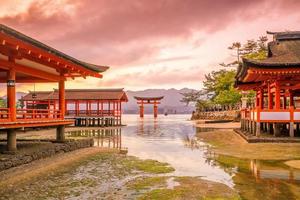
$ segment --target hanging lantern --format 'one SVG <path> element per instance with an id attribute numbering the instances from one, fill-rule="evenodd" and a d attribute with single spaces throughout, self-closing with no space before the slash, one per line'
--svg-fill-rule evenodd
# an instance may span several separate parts
<path id="1" fill-rule="evenodd" d="M 37 97 L 37 95 L 35 91 L 35 82 L 34 85 L 34 90 L 32 94 L 32 99 L 38 98 Z"/>
<path id="2" fill-rule="evenodd" d="M 37 96 L 37 95 L 34 91 L 34 93 L 32 93 L 32 97 L 34 100 Z"/>

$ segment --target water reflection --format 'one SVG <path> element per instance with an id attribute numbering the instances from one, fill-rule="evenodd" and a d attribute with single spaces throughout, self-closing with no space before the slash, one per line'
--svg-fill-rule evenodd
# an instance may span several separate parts
<path id="1" fill-rule="evenodd" d="M 215 155 L 209 160 L 217 165 L 221 166 L 227 173 L 232 175 L 232 179 L 234 183 L 234 187 L 240 194 L 243 199 L 271 199 L 269 200 L 278 199 L 300 199 L 300 170 L 297 170 L 284 165 L 282 161 L 262 160 L 253 160 L 241 159 L 229 156 L 219 155 Z"/>
<path id="2" fill-rule="evenodd" d="M 86 131 L 72 133 L 75 138 L 77 135 L 83 137 L 95 137 L 95 145 L 121 149 L 124 146 L 128 147 L 128 153 L 143 159 L 154 159 L 163 162 L 168 162 L 177 170 L 172 174 L 178 176 L 199 176 L 205 179 L 223 183 L 236 189 L 240 194 L 243 199 L 296 199 L 300 198 L 300 170 L 293 169 L 284 165 L 281 161 L 269 161 L 241 159 L 234 157 L 216 154 L 208 145 L 195 136 L 197 132 L 212 131 L 217 129 L 205 128 L 198 128 L 194 127 L 192 122 L 188 121 L 189 115 L 175 115 L 161 116 L 157 119 L 146 115 L 143 120 L 134 115 L 124 115 L 124 122 L 128 125 L 119 129 L 102 130 Z"/>
<path id="3" fill-rule="evenodd" d="M 269 166 L 270 167 L 265 166 L 263 161 L 255 160 L 251 160 L 250 163 L 250 169 L 253 175 L 257 180 L 264 179 L 273 179 L 286 180 L 290 182 L 299 181 L 300 181 L 300 171 L 290 168 L 276 168 L 276 165 L 271 167 Z"/>
<path id="4" fill-rule="evenodd" d="M 213 165 L 207 161 L 206 150 L 208 146 L 196 137 L 196 130 L 191 121 L 188 121 L 189 115 L 176 115 L 160 116 L 156 119 L 151 116 L 146 116 L 142 119 L 132 115 L 127 115 L 123 118 L 127 126 L 122 128 L 123 138 L 123 143 L 128 149 L 128 153 L 131 155 L 137 156 L 144 159 L 154 159 L 163 162 L 169 162 L 176 170 L 173 175 L 184 176 L 200 176 L 206 179 L 221 182 L 233 187 L 232 177 L 217 165 Z"/>
<path id="5" fill-rule="evenodd" d="M 90 137 L 94 138 L 94 146 L 111 148 L 122 149 L 122 137 L 121 128 L 115 128 L 111 129 L 106 129 L 86 130 L 81 130 L 68 132 L 67 135 L 70 137 Z"/>

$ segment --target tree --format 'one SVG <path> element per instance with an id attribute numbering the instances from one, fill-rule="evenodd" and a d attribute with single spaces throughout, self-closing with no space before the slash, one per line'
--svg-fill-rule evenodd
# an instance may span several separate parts
<path id="1" fill-rule="evenodd" d="M 196 104 L 196 107 L 198 111 L 204 110 L 212 106 L 213 104 L 210 99 L 205 99 L 207 100 L 203 99 L 199 99 Z"/>
<path id="2" fill-rule="evenodd" d="M 213 103 L 221 105 L 233 105 L 239 102 L 241 97 L 241 94 L 234 87 L 236 70 L 231 70 L 227 71 L 227 70 L 222 69 L 218 71 L 214 71 L 210 73 L 206 76 L 205 75 L 206 79 L 204 82 L 203 81 L 205 89 L 207 93 L 213 93 L 211 100 Z"/>
<path id="3" fill-rule="evenodd" d="M 241 64 L 240 57 L 243 57 L 251 59 L 262 59 L 266 58 L 267 54 L 267 46 L 266 44 L 268 40 L 267 36 L 260 36 L 258 40 L 252 40 L 254 39 L 249 40 L 244 44 L 239 43 L 241 42 L 233 42 L 231 46 L 228 47 L 229 51 L 230 50 L 236 51 L 236 59 L 232 62 L 227 64 L 223 63 L 220 64 L 221 66 L 226 67 L 235 67 Z"/>
<path id="4" fill-rule="evenodd" d="M 240 56 L 242 51 L 241 48 L 242 46 L 240 42 L 235 42 L 229 47 L 227 48 L 230 50 L 236 50 L 237 61 L 239 64 L 240 60 Z"/>
<path id="5" fill-rule="evenodd" d="M 240 100 L 242 95 L 238 90 L 234 88 L 235 80 L 236 70 L 229 70 L 221 69 L 217 71 L 213 71 L 205 76 L 204 87 L 204 93 L 198 93 L 197 95 L 190 93 L 184 94 L 182 101 L 188 103 L 197 101 L 196 106 L 198 110 L 202 110 L 211 106 L 216 105 L 226 106 L 233 105 L 237 104 Z M 234 67 L 242 65 L 240 57 L 243 57 L 251 59 L 262 59 L 266 58 L 267 54 L 267 47 L 266 43 L 268 39 L 266 36 L 262 36 L 257 40 L 249 40 L 244 44 L 237 42 L 231 43 L 233 44 L 227 48 L 230 50 L 236 51 L 235 52 L 236 59 L 229 63 L 220 63 L 220 66 L 225 67 Z M 247 96 L 251 97 L 255 94 L 253 91 L 250 91 Z M 205 95 L 205 98 L 200 98 Z M 211 96 L 207 95 L 211 93 Z"/>
<path id="6" fill-rule="evenodd" d="M 180 101 L 186 104 L 186 105 L 190 105 L 188 104 L 192 102 L 197 102 L 201 95 L 201 92 L 200 91 L 196 91 L 194 90 L 190 92 L 181 93 L 179 94 L 183 95 L 183 97 Z"/>
<path id="7" fill-rule="evenodd" d="M 6 104 L 7 104 L 6 100 L 1 97 L 0 98 L 0 108 L 6 108 L 7 107 Z"/>

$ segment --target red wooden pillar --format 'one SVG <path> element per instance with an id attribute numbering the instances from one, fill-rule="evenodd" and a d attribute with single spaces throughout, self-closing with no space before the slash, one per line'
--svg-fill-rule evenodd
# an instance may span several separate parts
<path id="1" fill-rule="evenodd" d="M 143 118 L 144 116 L 144 109 L 143 100 L 141 101 L 140 110 L 140 117 Z"/>
<path id="2" fill-rule="evenodd" d="M 86 116 L 88 113 L 88 100 L 86 100 Z"/>
<path id="3" fill-rule="evenodd" d="M 16 121 L 16 90 L 15 86 L 16 78 L 16 73 L 15 69 L 12 68 L 8 71 L 7 76 L 7 105 L 9 110 L 10 116 L 10 121 Z"/>
<path id="4" fill-rule="evenodd" d="M 292 90 L 289 91 L 289 96 L 290 102 L 289 103 L 289 107 L 294 107 L 294 101 L 293 97 L 294 97 Z"/>
<path id="5" fill-rule="evenodd" d="M 154 118 L 157 118 L 158 114 L 158 107 L 156 103 L 156 100 L 154 103 Z"/>
<path id="6" fill-rule="evenodd" d="M 260 93 L 259 95 L 260 91 L 256 91 L 256 96 L 255 107 L 259 107 L 259 99 Z"/>
<path id="7" fill-rule="evenodd" d="M 262 109 L 264 108 L 264 91 L 262 88 L 260 91 L 259 107 Z"/>
<path id="8" fill-rule="evenodd" d="M 113 101 L 113 116 L 115 116 L 115 109 L 116 111 L 115 101 Z"/>
<path id="9" fill-rule="evenodd" d="M 280 87 L 279 82 L 276 82 L 275 85 L 275 109 L 280 109 Z"/>
<path id="10" fill-rule="evenodd" d="M 54 100 L 53 103 L 54 110 L 56 110 L 56 100 Z"/>
<path id="11" fill-rule="evenodd" d="M 79 102 L 77 99 L 75 102 L 75 115 L 78 116 L 79 114 Z"/>
<path id="12" fill-rule="evenodd" d="M 111 110 L 110 106 L 110 102 L 108 102 L 108 116 L 110 113 L 110 108 Z"/>
<path id="13" fill-rule="evenodd" d="M 65 114 L 69 113 L 68 112 L 68 100 L 65 100 Z"/>
<path id="14" fill-rule="evenodd" d="M 60 80 L 59 83 L 59 108 L 61 113 L 60 117 L 62 118 L 60 119 L 64 119 L 65 113 L 65 84 L 64 80 Z"/>
<path id="15" fill-rule="evenodd" d="M 91 106 L 92 102 L 89 100 L 88 104 L 89 108 L 88 111 L 89 109 L 89 113 L 91 116 L 92 112 Z"/>
<path id="16" fill-rule="evenodd" d="M 271 87 L 269 82 L 268 87 L 268 109 L 273 109 L 273 94 L 271 92 Z"/>

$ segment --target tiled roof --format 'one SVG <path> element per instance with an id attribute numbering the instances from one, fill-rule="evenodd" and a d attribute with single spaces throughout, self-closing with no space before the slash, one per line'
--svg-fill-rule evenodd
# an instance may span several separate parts
<path id="1" fill-rule="evenodd" d="M 54 55 L 62 58 L 81 66 L 93 71 L 98 72 L 102 72 L 106 71 L 109 67 L 105 66 L 96 65 L 84 62 L 76 59 L 59 51 L 28 36 L 11 28 L 6 26 L 2 24 L 0 24 L 0 31 L 10 36 L 23 41 L 36 47 L 44 50 Z"/>
<path id="2" fill-rule="evenodd" d="M 274 41 L 268 43 L 268 58 L 261 60 L 256 60 L 243 58 L 243 62 L 238 68 L 236 77 L 237 81 L 243 82 L 244 78 L 247 74 L 248 69 L 252 67 L 256 68 L 269 69 L 273 69 L 296 68 L 300 68 L 300 32 L 297 31 L 293 32 L 267 32 L 274 35 Z"/>

